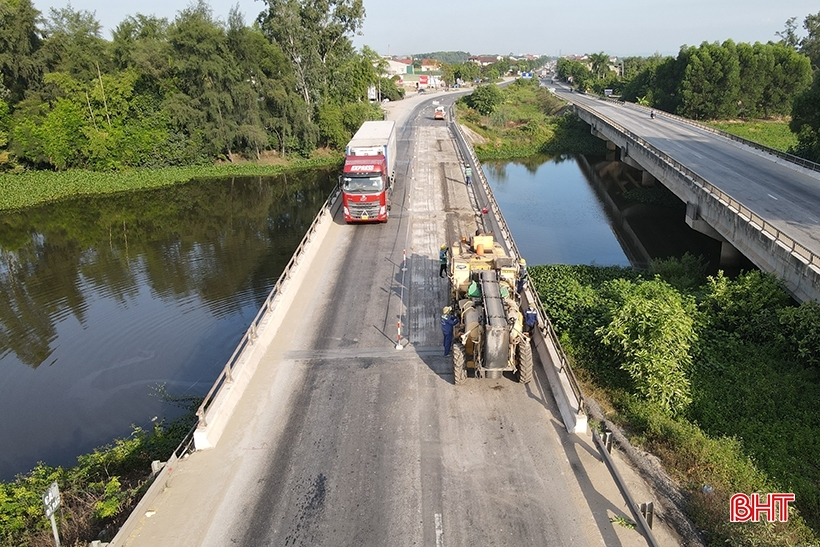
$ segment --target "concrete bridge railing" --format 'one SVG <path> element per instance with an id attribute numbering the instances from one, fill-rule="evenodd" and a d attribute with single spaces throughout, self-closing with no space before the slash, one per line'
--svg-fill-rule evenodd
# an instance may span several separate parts
<path id="1" fill-rule="evenodd" d="M 816 300 L 820 294 L 820 256 L 766 220 L 743 204 L 664 152 L 622 126 L 600 114 L 582 105 L 576 104 L 575 109 L 582 119 L 591 125 L 594 131 L 621 147 L 624 153 L 665 183 L 674 182 L 680 186 L 669 188 L 688 204 L 689 208 L 687 215 L 692 218 L 701 217 L 724 238 L 742 251 L 760 267 L 783 278 L 788 290 L 799 300 Z"/>
<path id="2" fill-rule="evenodd" d="M 258 363 L 274 336 L 282 315 L 279 311 L 286 310 L 296 290 L 288 290 L 297 269 L 312 258 L 311 242 L 327 230 L 332 221 L 333 214 L 332 210 L 340 194 L 340 188 L 337 186 L 320 209 L 299 245 L 249 327 L 225 365 L 197 411 L 198 424 L 194 433 L 194 445 L 197 450 L 213 447 L 221 435 L 234 409 L 257 367 Z"/>

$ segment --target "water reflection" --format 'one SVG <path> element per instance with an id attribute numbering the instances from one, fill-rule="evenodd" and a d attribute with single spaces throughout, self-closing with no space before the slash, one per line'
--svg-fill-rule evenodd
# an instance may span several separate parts
<path id="1" fill-rule="evenodd" d="M 537 156 L 521 161 L 485 164 L 484 168 L 495 196 L 522 254 L 530 264 L 591 264 L 628 266 L 630 262 L 613 232 L 607 213 L 574 158 L 570 156 L 551 157 Z"/>
<path id="2" fill-rule="evenodd" d="M 488 164 L 483 167 L 520 250 L 530 264 L 589 264 L 646 267 L 655 258 L 680 257 L 687 253 L 704 258 L 712 275 L 720 269 L 731 275 L 742 269 L 750 269 L 754 266 L 745 258 L 731 268 L 720 264 L 720 242 L 690 228 L 685 221 L 685 205 L 661 184 L 643 181 L 640 171 L 612 158 L 577 156 L 546 157 L 535 156 L 522 161 Z"/>
<path id="3" fill-rule="evenodd" d="M 0 215 L 0 289 L 6 297 L 0 301 L 0 439 L 0 480 L 28 470 L 39 460 L 62 465 L 72 464 L 76 455 L 129 432 L 131 424 L 149 426 L 153 417 L 171 414 L 170 406 L 151 394 L 155 385 L 165 383 L 172 394 L 204 394 L 229 356 L 335 183 L 333 173 L 306 172 L 279 177 L 202 181 L 160 190 L 77 200 Z"/>

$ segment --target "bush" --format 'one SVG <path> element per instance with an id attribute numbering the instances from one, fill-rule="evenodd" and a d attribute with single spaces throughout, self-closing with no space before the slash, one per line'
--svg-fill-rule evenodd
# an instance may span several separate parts
<path id="1" fill-rule="evenodd" d="M 503 100 L 502 92 L 493 83 L 488 85 L 481 85 L 475 88 L 473 92 L 465 98 L 468 105 L 480 113 L 486 115 L 491 114 L 495 109 Z"/>
<path id="2" fill-rule="evenodd" d="M 744 545 L 816 545 L 820 539 L 820 468 L 814 463 L 820 448 L 820 376 L 815 356 L 820 354 L 820 306 L 814 303 L 795 306 L 774 277 L 751 271 L 731 280 L 721 274 L 692 289 L 692 278 L 699 275 L 699 261 L 691 257 L 678 263 L 668 259 L 657 266 L 662 275 L 681 280 L 679 290 L 658 279 L 646 280 L 634 270 L 588 266 L 529 267 L 530 277 L 556 327 L 565 351 L 599 398 L 614 410 L 609 417 L 627 428 L 635 442 L 659 457 L 667 471 L 678 481 L 690 502 L 687 513 L 708 537 L 709 544 Z M 728 523 L 728 498 L 735 492 L 792 492 L 797 496 L 787 523 Z M 691 401 L 685 412 L 675 392 L 685 391 L 688 384 Z M 688 342 L 688 356 L 681 351 Z"/>
<path id="3" fill-rule="evenodd" d="M 681 414 L 691 402 L 690 382 L 687 373 L 691 365 L 690 348 L 696 339 L 692 317 L 695 311 L 694 300 L 684 298 L 670 285 L 657 278 L 653 280 L 636 284 L 625 280 L 612 281 L 605 289 L 608 299 L 610 322 L 595 330 L 604 345 L 612 347 L 621 363 L 621 368 L 628 372 L 638 393 L 658 406 L 665 414 L 672 415 Z"/>

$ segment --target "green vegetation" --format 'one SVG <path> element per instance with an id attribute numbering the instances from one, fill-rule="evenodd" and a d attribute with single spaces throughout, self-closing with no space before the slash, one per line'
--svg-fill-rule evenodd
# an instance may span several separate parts
<path id="1" fill-rule="evenodd" d="M 215 17 L 205 0 L 190 3 L 173 21 L 140 14 L 127 17 L 116 27 L 111 41 L 105 40 L 93 13 L 68 7 L 52 10 L 45 19 L 29 0 L 0 0 L 0 171 L 87 169 L 105 171 L 211 164 L 217 161 L 238 162 L 245 158 L 260 160 L 272 155 L 309 157 L 318 146 L 339 147 L 365 120 L 383 118 L 379 106 L 367 102 L 367 89 L 379 83 L 389 98 L 402 95 L 391 80 L 380 77 L 380 58 L 368 47 L 355 51 L 350 40 L 363 25 L 364 9 L 361 0 L 339 0 L 317 4 L 302 0 L 267 0 L 253 27 L 246 26 L 238 8 L 231 9 L 226 22 Z"/>
<path id="2" fill-rule="evenodd" d="M 481 161 L 522 158 L 539 154 L 586 153 L 604 153 L 604 142 L 590 134 L 589 126 L 573 115 L 558 115 L 566 104 L 545 88 L 539 86 L 537 80 L 526 80 L 520 79 L 498 91 L 494 86 L 479 86 L 473 94 L 479 93 L 478 97 L 467 96 L 457 102 L 460 121 L 484 138 L 486 143 L 474 146 L 477 155 Z"/>
<path id="3" fill-rule="evenodd" d="M 442 63 L 453 65 L 457 65 L 466 63 L 471 55 L 467 52 L 461 51 L 440 51 L 429 53 L 417 54 L 413 56 L 416 59 L 433 59 Z"/>
<path id="4" fill-rule="evenodd" d="M 806 545 L 820 542 L 820 469 L 814 464 L 820 445 L 820 324 L 820 306 L 816 303 L 794 304 L 775 277 L 757 272 L 744 273 L 732 281 L 722 275 L 704 277 L 703 261 L 690 256 L 655 262 L 650 273 L 615 267 L 575 266 L 531 266 L 530 277 L 588 394 L 593 395 L 607 410 L 608 418 L 624 427 L 633 442 L 656 455 L 689 496 L 688 513 L 698 527 L 706 531 L 710 545 Z M 736 492 L 795 492 L 796 498 L 787 523 L 729 523 L 729 497 Z"/>
<path id="5" fill-rule="evenodd" d="M 339 165 L 342 159 L 340 154 L 336 153 L 305 160 L 297 160 L 276 165 L 265 165 L 253 163 L 224 164 L 207 166 L 171 167 L 156 169 L 142 169 L 109 173 L 84 170 L 73 170 L 65 172 L 31 171 L 16 175 L 0 173 L 0 210 L 18 209 L 42 203 L 84 195 L 96 195 L 161 187 L 187 182 L 193 179 L 275 175 L 290 170 L 298 170 Z"/>
<path id="6" fill-rule="evenodd" d="M 442 62 L 441 73 L 442 80 L 449 86 L 479 81 L 491 84 L 503 76 L 517 72 L 527 72 L 545 65 L 547 58 L 543 57 L 531 60 L 513 60 L 507 57 L 503 57 L 487 65 L 481 65 L 475 62 L 466 60 L 456 64 L 452 63 Z"/>
<path id="7" fill-rule="evenodd" d="M 79 457 L 77 466 L 68 469 L 40 464 L 27 474 L 18 476 L 14 481 L 0 484 L 0 545 L 9 547 L 43 545 L 53 545 L 54 541 L 49 521 L 45 518 L 42 496 L 52 482 L 57 481 L 61 497 L 61 505 L 56 516 L 59 522 L 62 545 L 84 545 L 95 539 L 110 540 L 128 516 L 150 484 L 151 462 L 155 460 L 165 461 L 181 443 L 195 423 L 195 411 L 199 400 L 180 400 L 179 403 L 189 410 L 184 416 L 167 424 L 156 424 L 150 432 L 135 427 L 130 437 L 116 440 L 111 444 Z"/>
<path id="8" fill-rule="evenodd" d="M 797 145 L 798 140 L 796 135 L 790 131 L 788 122 L 772 120 L 756 120 L 754 121 L 738 121 L 708 122 L 708 125 L 749 140 L 784 152 L 788 151 Z"/>

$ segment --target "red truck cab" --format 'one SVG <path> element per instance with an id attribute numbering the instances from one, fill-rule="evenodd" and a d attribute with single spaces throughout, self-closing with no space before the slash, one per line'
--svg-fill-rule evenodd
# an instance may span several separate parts
<path id="1" fill-rule="evenodd" d="M 387 222 L 389 214 L 390 180 L 387 173 L 387 164 L 384 155 L 376 156 L 347 156 L 340 179 L 342 190 L 344 219 L 346 223 L 359 222 Z"/>

